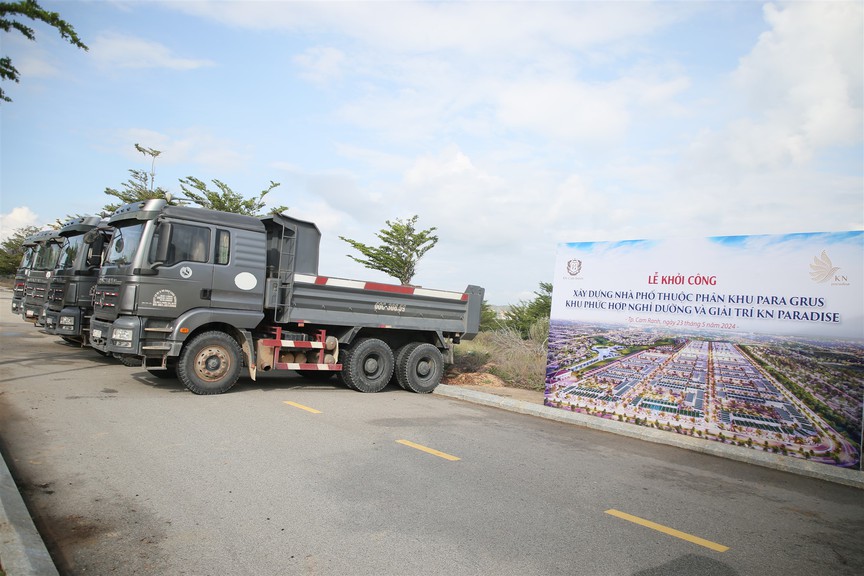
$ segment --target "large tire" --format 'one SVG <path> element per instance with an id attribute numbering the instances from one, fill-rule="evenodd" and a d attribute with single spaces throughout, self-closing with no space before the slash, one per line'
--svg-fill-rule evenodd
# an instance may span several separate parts
<path id="1" fill-rule="evenodd" d="M 395 363 L 392 350 L 385 342 L 374 338 L 365 338 L 359 340 L 349 348 L 343 351 L 341 360 L 343 367 L 341 374 L 343 380 L 349 387 L 364 393 L 375 393 L 386 387 L 393 373 Z"/>
<path id="2" fill-rule="evenodd" d="M 344 363 L 343 365 L 343 371 L 337 372 L 336 377 L 337 382 L 343 385 L 352 390 L 356 390 L 349 382 L 345 380 L 344 375 Z M 342 362 L 347 358 L 343 351 Z"/>
<path id="3" fill-rule="evenodd" d="M 180 355 L 177 365 L 177 375 L 181 382 L 192 392 L 200 395 L 219 394 L 228 391 L 238 380 L 242 365 L 242 351 L 235 339 L 222 332 L 212 331 L 200 334 L 185 345 Z"/>
<path id="4" fill-rule="evenodd" d="M 444 363 L 442 354 L 434 345 L 427 343 L 412 343 L 400 349 L 399 360 L 396 367 L 396 374 L 398 382 L 404 389 L 419 393 L 430 393 L 437 387 L 441 380 L 444 370 Z"/>
<path id="5" fill-rule="evenodd" d="M 395 353 L 395 364 L 394 373 L 390 381 L 398 384 L 401 388 L 407 391 L 410 391 L 403 383 L 404 378 L 400 379 L 398 376 L 399 370 L 399 366 L 403 364 L 407 353 L 409 353 L 416 347 L 417 343 L 409 343 L 398 348 Z"/>

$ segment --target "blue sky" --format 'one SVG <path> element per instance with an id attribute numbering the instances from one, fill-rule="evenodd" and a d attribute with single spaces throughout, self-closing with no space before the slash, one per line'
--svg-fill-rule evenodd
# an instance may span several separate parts
<path id="1" fill-rule="evenodd" d="M 4 33 L 2 48 L 21 72 L 21 82 L 2 85 L 14 102 L 2 104 L 0 236 L 26 224 L 43 225 L 73 214 L 97 213 L 110 199 L 103 189 L 120 187 L 132 169 L 151 168 L 134 143 L 162 151 L 156 163 L 156 184 L 180 195 L 179 178 L 219 179 L 246 196 L 256 195 L 273 180 L 282 184 L 267 198 L 290 207 L 289 214 L 316 222 L 323 232 L 320 274 L 380 281 L 388 277 L 355 264 L 339 234 L 371 244 L 386 221 L 418 214 L 421 227 L 437 226 L 440 243 L 421 260 L 415 284 L 457 291 L 469 283 L 485 286 L 490 304 L 507 304 L 531 297 L 541 281 L 551 281 L 558 243 L 852 230 L 864 229 L 864 2 L 415 2 L 41 1 L 73 25 L 90 51 L 77 50 L 44 25 L 35 24 L 37 42 Z"/>

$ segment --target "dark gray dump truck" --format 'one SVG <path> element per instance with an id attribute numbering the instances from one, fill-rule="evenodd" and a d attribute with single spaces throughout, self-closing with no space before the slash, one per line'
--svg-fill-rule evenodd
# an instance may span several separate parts
<path id="1" fill-rule="evenodd" d="M 24 295 L 20 307 L 20 312 L 23 319 L 38 325 L 42 324 L 41 317 L 47 294 L 48 282 L 53 274 L 60 251 L 61 239 L 57 230 L 48 230 L 40 232 L 33 236 L 36 242 L 35 255 L 31 268 L 26 272 L 26 279 L 24 287 Z"/>
<path id="2" fill-rule="evenodd" d="M 283 215 L 260 218 L 187 207 L 170 206 L 160 199 L 121 206 L 107 222 L 114 228 L 94 293 L 90 338 L 92 347 L 118 356 L 139 357 L 142 366 L 158 377 L 178 377 L 187 388 L 200 395 L 227 392 L 235 383 L 245 365 L 254 380 L 258 370 L 292 370 L 306 376 L 324 378 L 336 374 L 348 387 L 364 392 L 378 392 L 394 378 L 404 389 L 428 394 L 439 384 L 444 368 L 444 356 L 460 339 L 471 339 L 478 332 L 484 289 L 470 285 L 463 293 L 336 278 L 318 275 L 320 231 L 314 224 Z"/>
<path id="3" fill-rule="evenodd" d="M 98 216 L 86 216 L 70 220 L 59 231 L 62 242 L 56 267 L 48 285 L 46 301 L 44 308 L 44 332 L 57 335 L 68 341 L 88 345 L 89 323 L 92 312 L 92 296 L 101 263 L 103 250 L 110 238 L 111 230 Z"/>
<path id="4" fill-rule="evenodd" d="M 11 305 L 11 310 L 14 315 L 21 315 L 21 306 L 23 302 L 27 277 L 33 265 L 38 247 L 37 241 L 38 233 L 27 237 L 22 244 L 22 258 L 16 270 L 15 278 L 13 288 L 13 295 Z"/>

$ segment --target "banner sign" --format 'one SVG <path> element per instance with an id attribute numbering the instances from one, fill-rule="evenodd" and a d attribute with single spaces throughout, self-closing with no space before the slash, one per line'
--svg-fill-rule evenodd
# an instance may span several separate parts
<path id="1" fill-rule="evenodd" d="M 864 231 L 577 243 L 560 244 L 554 276 L 545 405 L 807 460 L 861 470 L 862 426 L 864 419 Z"/>

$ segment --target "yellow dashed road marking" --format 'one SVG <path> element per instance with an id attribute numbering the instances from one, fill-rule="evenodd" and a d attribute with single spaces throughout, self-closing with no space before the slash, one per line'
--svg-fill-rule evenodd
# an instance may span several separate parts
<path id="1" fill-rule="evenodd" d="M 728 547 L 671 528 L 613 509 L 611 509 L 604 512 L 613 516 L 644 526 L 710 549 L 719 552 L 724 552 L 728 550 Z"/>
<path id="2" fill-rule="evenodd" d="M 411 442 L 407 440 L 397 440 L 396 442 L 409 447 L 452 461 L 456 461 L 460 460 L 460 458 L 422 445 Z"/>
<path id="3" fill-rule="evenodd" d="M 301 404 L 290 401 L 284 401 L 283 403 L 309 412 L 315 414 L 320 414 L 320 411 L 313 408 L 308 407 Z"/>

